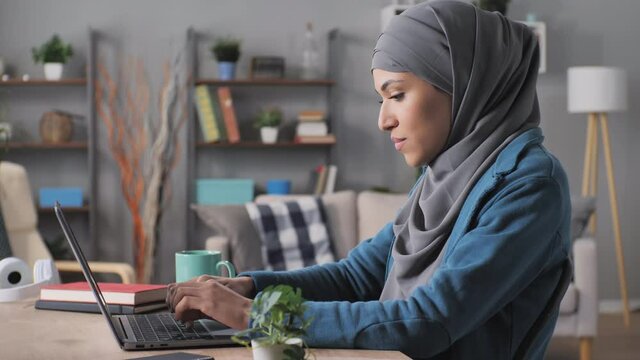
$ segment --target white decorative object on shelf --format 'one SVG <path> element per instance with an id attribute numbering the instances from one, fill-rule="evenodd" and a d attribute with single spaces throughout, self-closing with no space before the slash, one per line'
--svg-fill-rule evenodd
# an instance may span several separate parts
<path id="1" fill-rule="evenodd" d="M 263 143 L 264 143 L 272 144 L 277 142 L 278 128 L 276 127 L 261 127 L 260 129 L 261 139 Z"/>
<path id="2" fill-rule="evenodd" d="M 317 79 L 321 77 L 319 66 L 319 55 L 317 42 L 313 30 L 313 26 L 311 22 L 307 22 L 304 40 L 302 59 L 302 79 L 309 80 Z"/>
<path id="3" fill-rule="evenodd" d="M 45 63 L 44 66 L 44 70 L 45 78 L 48 80 L 59 80 L 62 78 L 63 68 L 63 63 Z"/>

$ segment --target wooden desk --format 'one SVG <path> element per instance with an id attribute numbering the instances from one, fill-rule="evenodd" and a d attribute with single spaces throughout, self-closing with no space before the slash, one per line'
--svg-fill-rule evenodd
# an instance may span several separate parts
<path id="1" fill-rule="evenodd" d="M 5 359 L 125 359 L 181 351 L 210 355 L 217 360 L 232 360 L 252 359 L 251 351 L 242 347 L 230 348 L 211 348 L 156 351 L 124 351 L 120 349 L 101 314 L 92 314 L 39 310 L 34 309 L 35 299 L 11 303 L 0 303 L 0 358 Z M 332 349 L 312 349 L 317 359 L 345 359 L 349 360 L 364 359 L 410 359 L 400 352 L 386 351 Z"/>

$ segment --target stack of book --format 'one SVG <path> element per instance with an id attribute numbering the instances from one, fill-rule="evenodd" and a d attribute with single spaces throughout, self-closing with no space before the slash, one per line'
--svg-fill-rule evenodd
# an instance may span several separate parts
<path id="1" fill-rule="evenodd" d="M 231 94 L 229 87 L 218 87 L 213 97 L 211 94 L 207 85 L 198 85 L 195 90 L 195 94 L 194 98 L 200 124 L 202 135 L 205 142 L 218 142 L 227 141 L 230 143 L 236 143 L 240 141 L 240 136 L 235 111 Z"/>
<path id="2" fill-rule="evenodd" d="M 315 181 L 314 188 L 314 195 L 329 194 L 335 192 L 335 188 L 337 173 L 337 165 L 326 165 L 322 164 L 317 167 L 314 172 Z"/>
<path id="3" fill-rule="evenodd" d="M 298 123 L 296 127 L 296 134 L 294 138 L 294 143 L 308 143 L 331 144 L 335 143 L 335 135 L 329 133 L 325 112 L 322 111 L 310 110 L 305 111 L 301 111 L 298 115 Z"/>
<path id="4" fill-rule="evenodd" d="M 166 308 L 165 300 L 167 291 L 167 285 L 109 283 L 97 283 L 112 314 L 135 314 Z M 87 282 L 74 282 L 71 283 L 48 285 L 42 287 L 40 293 L 40 299 L 36 301 L 35 308 L 40 309 L 100 313 L 95 297 Z"/>

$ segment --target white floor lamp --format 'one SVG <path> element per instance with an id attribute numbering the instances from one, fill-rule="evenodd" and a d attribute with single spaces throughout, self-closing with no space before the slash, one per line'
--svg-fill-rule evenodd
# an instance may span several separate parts
<path id="1" fill-rule="evenodd" d="M 568 112 L 573 113 L 588 113 L 588 121 L 584 161 L 582 192 L 582 196 L 597 196 L 598 141 L 598 118 L 600 123 L 606 170 L 614 236 L 621 295 L 623 303 L 623 313 L 624 323 L 627 329 L 630 325 L 630 318 L 626 279 L 616 191 L 607 115 L 608 112 L 623 111 L 627 110 L 627 78 L 626 73 L 623 69 L 608 67 L 570 67 L 568 71 Z M 595 234 L 596 224 L 594 214 L 590 220 L 591 231 Z"/>

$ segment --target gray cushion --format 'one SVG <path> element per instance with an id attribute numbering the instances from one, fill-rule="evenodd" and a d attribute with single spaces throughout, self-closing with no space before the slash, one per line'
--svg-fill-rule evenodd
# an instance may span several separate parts
<path id="1" fill-rule="evenodd" d="M 229 240 L 230 245 L 231 261 L 239 272 L 262 269 L 264 268 L 262 260 L 261 249 L 261 241 L 258 234 L 253 225 L 244 205 L 196 205 L 192 204 L 191 207 L 197 214 L 200 219 L 217 233 L 226 236 Z"/>
<path id="2" fill-rule="evenodd" d="M 571 197 L 571 204 L 572 208 L 571 215 L 571 239 L 574 240 L 584 235 L 590 218 L 595 211 L 596 201 L 595 197 Z"/>

